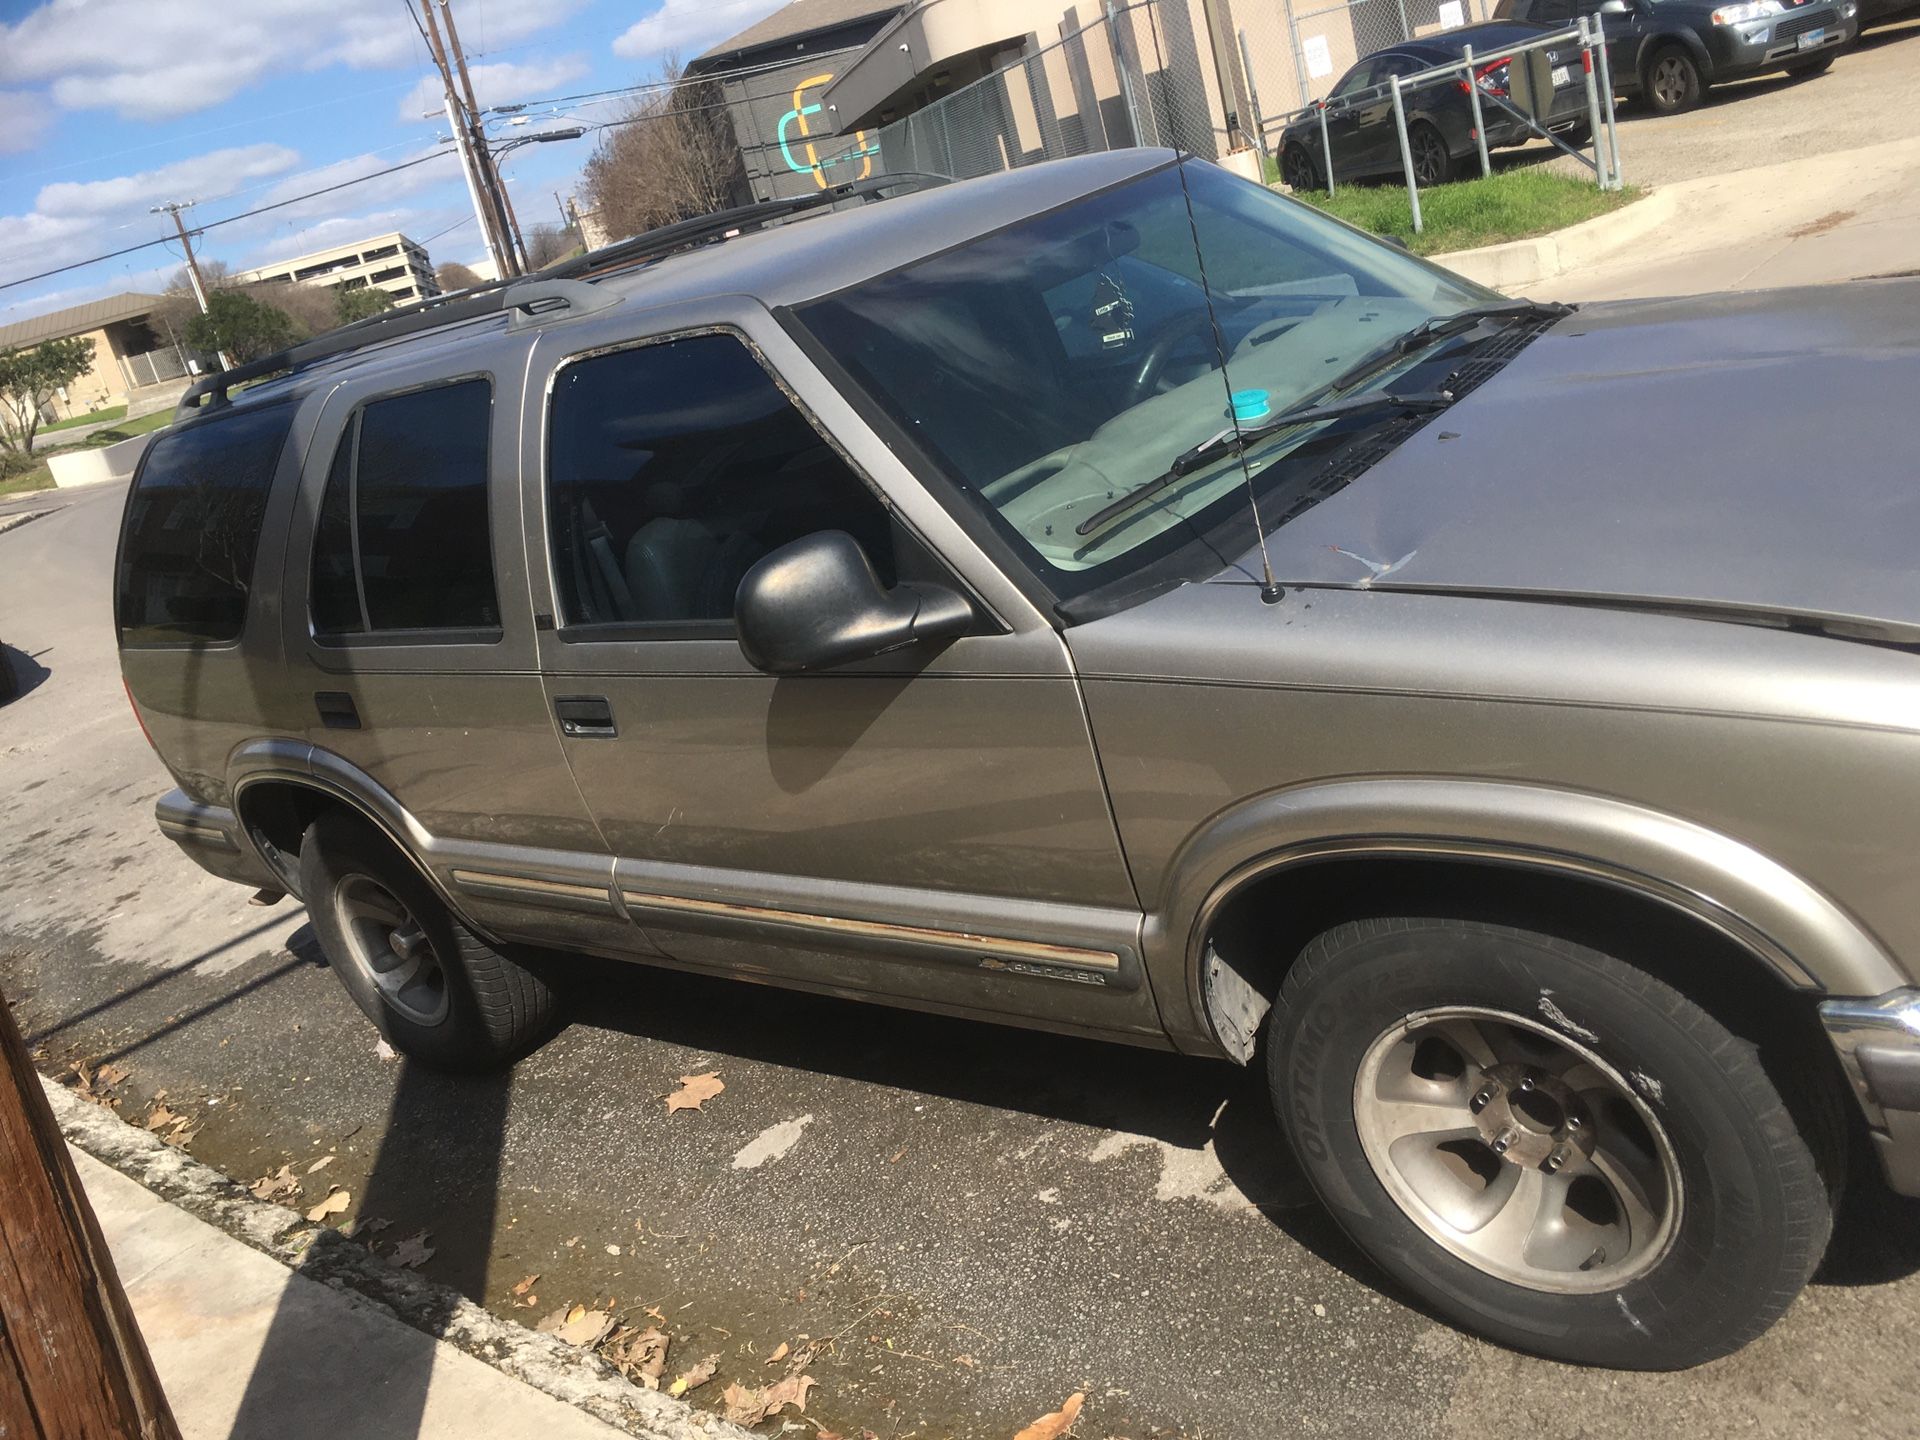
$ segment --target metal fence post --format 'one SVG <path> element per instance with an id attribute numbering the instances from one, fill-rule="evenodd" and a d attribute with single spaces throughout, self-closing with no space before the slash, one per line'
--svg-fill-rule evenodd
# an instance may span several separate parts
<path id="1" fill-rule="evenodd" d="M 1421 234 L 1423 227 L 1420 200 L 1410 147 L 1400 76 L 1396 74 L 1390 77 L 1391 99 L 1410 202 L 1413 230 L 1416 235 Z"/>
<path id="2" fill-rule="evenodd" d="M 1401 24 L 1400 40 L 1409 40 L 1413 38 L 1413 30 L 1408 15 L 1405 0 L 1396 0 Z"/>
<path id="3" fill-rule="evenodd" d="M 1606 152 L 1601 131 L 1601 117 L 1594 68 L 1591 33 L 1588 17 L 1583 15 L 1579 17 L 1578 29 L 1582 50 L 1581 54 L 1587 98 L 1590 136 L 1594 151 L 1594 158 L 1598 187 L 1603 190 L 1610 188 Z"/>
<path id="4" fill-rule="evenodd" d="M 1268 153 L 1261 105 L 1254 73 L 1246 32 L 1243 28 L 1238 33 L 1238 39 L 1244 71 L 1252 120 L 1252 132 L 1260 164 L 1260 178 L 1263 185 L 1267 183 L 1268 165 Z"/>
<path id="5" fill-rule="evenodd" d="M 1141 122 L 1138 101 L 1132 81 L 1128 54 L 1119 33 L 1120 11 L 1118 0 L 1106 0 L 1107 37 L 1115 68 L 1118 73 L 1124 106 L 1128 115 L 1133 145 L 1138 147 L 1147 144 Z"/>
<path id="6" fill-rule="evenodd" d="M 1322 142 L 1328 195 L 1333 196 L 1335 192 L 1334 163 L 1331 151 L 1327 113 L 1327 103 L 1323 100 L 1315 102 L 1318 113 L 1318 119 Z"/>
<path id="7" fill-rule="evenodd" d="M 1465 77 L 1468 86 L 1473 126 L 1476 139 L 1481 170 L 1483 179 L 1491 176 L 1490 158 L 1485 133 L 1478 82 L 1478 75 L 1475 68 L 1473 47 L 1469 44 L 1463 47 L 1463 55 L 1467 68 Z"/>
<path id="8" fill-rule="evenodd" d="M 1610 61 L 1604 29 L 1604 16 L 1596 14 L 1593 18 L 1598 44 L 1600 83 L 1603 115 L 1608 145 L 1612 186 L 1616 191 L 1622 188 L 1613 84 L 1611 80 Z"/>

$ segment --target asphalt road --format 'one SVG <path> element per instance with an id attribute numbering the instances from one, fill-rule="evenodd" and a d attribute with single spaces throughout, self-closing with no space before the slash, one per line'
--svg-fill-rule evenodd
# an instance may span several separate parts
<path id="1" fill-rule="evenodd" d="M 715 1354 L 720 1375 L 691 1398 L 717 1407 L 723 1385 L 778 1375 L 763 1362 L 779 1345 L 820 1341 L 809 1420 L 849 1435 L 1002 1437 L 1084 1389 L 1083 1437 L 1464 1436 L 1911 1436 L 1920 1340 L 1920 1207 L 1861 1184 L 1821 1277 L 1778 1328 L 1740 1355 L 1684 1375 L 1579 1371 L 1494 1350 L 1433 1321 L 1394 1293 L 1303 1194 L 1253 1079 L 1225 1066 L 600 963 L 566 965 L 574 1024 L 507 1078 L 451 1080 L 376 1054 L 376 1037 L 327 972 L 292 901 L 264 911 L 186 862 L 152 827 L 150 801 L 167 784 L 124 702 L 112 652 L 107 579 L 122 487 L 0 503 L 51 512 L 0 536 L 0 636 L 44 673 L 24 698 L 0 710 L 0 982 L 52 1074 L 81 1059 L 122 1064 L 121 1111 L 142 1119 L 157 1091 L 193 1128 L 193 1153 L 241 1180 L 338 1156 L 303 1182 L 302 1208 L 339 1185 L 352 1197 L 342 1217 L 389 1220 L 376 1246 L 427 1231 L 425 1272 L 529 1323 L 567 1301 L 657 1308 L 673 1338 L 669 1375 Z M 678 1077 L 713 1069 L 727 1088 L 698 1111 L 665 1112 Z M 537 1304 L 517 1305 L 512 1287 L 532 1274 Z"/>

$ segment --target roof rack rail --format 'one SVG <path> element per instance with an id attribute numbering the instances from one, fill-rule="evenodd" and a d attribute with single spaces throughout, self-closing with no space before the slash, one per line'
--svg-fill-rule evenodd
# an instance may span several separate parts
<path id="1" fill-rule="evenodd" d="M 561 278 L 580 278 L 641 264 L 677 250 L 688 248 L 800 214 L 857 199 L 864 203 L 883 198 L 894 190 L 919 191 L 952 183 L 951 177 L 917 172 L 901 172 L 852 182 L 803 195 L 756 202 L 664 225 L 549 267 L 540 274 Z"/>
<path id="2" fill-rule="evenodd" d="M 254 361 L 201 377 L 190 386 L 177 404 L 176 419 L 183 419 L 204 408 L 228 404 L 230 390 L 248 382 L 285 371 L 296 371 L 323 359 L 420 332 L 511 310 L 516 327 L 560 310 L 581 314 L 619 304 L 618 296 L 579 281 L 545 274 L 492 282 L 380 312 Z"/>

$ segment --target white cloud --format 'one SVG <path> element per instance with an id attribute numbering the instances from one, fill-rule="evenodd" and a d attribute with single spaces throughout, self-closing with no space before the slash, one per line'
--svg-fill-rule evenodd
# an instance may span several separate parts
<path id="1" fill-rule="evenodd" d="M 35 148 L 45 131 L 50 119 L 45 103 L 38 97 L 25 92 L 0 90 L 0 153 L 29 151 Z"/>
<path id="2" fill-rule="evenodd" d="M 52 218 L 96 220 L 170 200 L 185 201 L 233 192 L 247 182 L 287 172 L 300 162 L 298 153 L 282 145 L 265 143 L 214 151 L 127 176 L 88 182 L 59 182 L 43 187 L 36 198 L 35 213 Z"/>
<path id="3" fill-rule="evenodd" d="M 106 108 L 138 120 L 171 118 L 213 107 L 279 71 L 320 69 L 337 63 L 364 70 L 426 65 L 425 49 L 398 0 L 169 0 L 51 0 L 13 25 L 0 24 L 0 82 L 48 86 L 56 103 L 68 109 Z M 520 40 L 566 19 L 584 0 L 489 0 L 485 7 L 465 7 L 461 38 L 470 54 Z"/>
<path id="4" fill-rule="evenodd" d="M 481 108 L 539 98 L 579 78 L 590 68 L 581 57 L 573 56 L 522 64 L 509 62 L 470 65 L 469 72 Z M 437 74 L 423 77 L 399 104 L 400 119 L 414 122 L 429 112 L 438 117 L 442 112 L 444 91 Z"/>
<path id="5" fill-rule="evenodd" d="M 687 59 L 736 34 L 781 8 L 785 0 L 664 0 L 659 9 L 621 34 L 613 43 L 614 53 L 624 58 L 646 60 L 677 54 Z"/>

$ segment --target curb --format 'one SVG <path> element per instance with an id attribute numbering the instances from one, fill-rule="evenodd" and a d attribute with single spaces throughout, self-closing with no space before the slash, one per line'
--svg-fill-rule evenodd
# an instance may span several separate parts
<path id="1" fill-rule="evenodd" d="M 1541 236 L 1462 251 L 1437 254 L 1426 258 L 1466 278 L 1504 291 L 1536 284 L 1595 263 L 1653 232 L 1670 220 L 1678 209 L 1678 196 L 1672 186 L 1663 186 L 1614 212 Z"/>
<path id="2" fill-rule="evenodd" d="M 308 1223 L 299 1213 L 256 1199 L 234 1180 L 43 1076 L 40 1083 L 66 1140 L 181 1210 L 282 1263 L 301 1276 L 364 1300 L 402 1323 L 452 1345 L 516 1380 L 642 1440 L 759 1440 L 752 1433 L 667 1395 L 631 1383 L 596 1355 L 498 1317 L 448 1287 L 387 1263 L 331 1228 Z"/>

